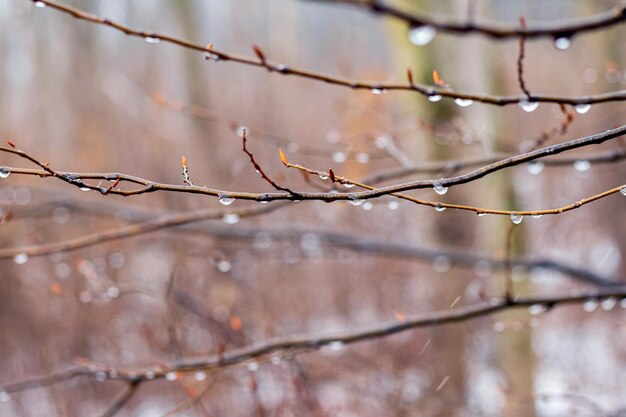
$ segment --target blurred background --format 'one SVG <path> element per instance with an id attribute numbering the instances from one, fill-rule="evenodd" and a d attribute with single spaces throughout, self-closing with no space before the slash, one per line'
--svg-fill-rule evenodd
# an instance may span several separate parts
<path id="1" fill-rule="evenodd" d="M 450 210 L 442 212 L 385 196 L 356 206 L 346 203 L 300 202 L 257 216 L 232 215 L 72 251 L 0 260 L 0 386 L 65 368 L 81 357 L 118 368 L 171 364 L 182 358 L 200 357 L 282 337 L 352 331 L 422 313 L 468 305 L 503 294 L 503 270 L 489 260 L 504 258 L 510 218 Z M 152 43 L 21 0 L 0 0 L 0 140 L 9 140 L 55 169 L 78 172 L 122 172 L 161 182 L 182 184 L 181 157 L 186 155 L 193 183 L 223 190 L 270 192 L 241 150 L 241 130 L 249 130 L 249 147 L 265 171 L 280 183 L 299 190 L 326 189 L 330 183 L 283 167 L 277 154 L 280 146 L 290 161 L 356 179 L 389 169 L 512 154 L 530 149 L 548 131 L 547 145 L 600 132 L 626 123 L 625 103 L 600 104 L 575 117 L 564 133 L 558 133 L 565 116 L 558 105 L 542 104 L 531 114 L 514 105 L 501 108 L 477 103 L 463 109 L 447 99 L 434 103 L 415 93 L 356 91 L 229 62 L 219 62 L 164 42 Z M 539 315 L 520 310 L 449 325 L 413 330 L 391 337 L 293 355 L 286 354 L 214 372 L 182 374 L 173 379 L 144 383 L 118 416 L 214 416 L 546 416 L 611 414 L 626 406 L 622 390 L 626 383 L 625 302 L 563 306 Z M 410 67 L 417 83 L 433 84 L 433 69 L 455 90 L 499 95 L 520 94 L 516 71 L 518 40 L 492 41 L 480 35 L 454 36 L 439 32 L 428 45 L 412 45 L 406 24 L 351 7 L 299 0 L 73 1 L 66 3 L 132 27 L 212 44 L 219 50 L 252 56 L 251 44 L 260 45 L 269 60 L 351 79 L 404 83 Z M 3 249 L 62 241 L 173 213 L 192 212 L 209 208 L 233 212 L 259 203 L 237 201 L 225 208 L 212 197 L 160 192 L 125 198 L 81 191 L 58 180 L 14 175 L 0 180 L 0 244 Z M 521 164 L 440 195 L 429 189 L 410 193 L 422 199 L 508 210 L 557 208 L 624 183 L 625 163 L 589 164 L 588 157 L 624 149 L 620 139 L 562 155 L 578 162 L 555 167 Z M 559 216 L 526 219 L 514 229 L 512 255 L 515 259 L 554 260 L 623 283 L 626 270 L 626 198 L 617 194 Z M 526 43 L 525 78 L 529 91 L 577 96 L 625 89 L 626 81 L 626 27 L 618 26 L 577 36 L 567 50 L 558 50 L 549 38 Z M 64 382 L 0 397 L 1 416 L 99 416 L 123 387 L 123 382 L 75 378 Z M 530 25 L 596 14 L 614 7 L 619 1 L 489 0 L 475 2 L 477 21 L 516 25 L 522 15 Z M 567 294 L 594 286 L 554 271 L 518 266 L 511 271 L 515 295 Z M 468 13 L 467 0 L 411 1 L 394 2 L 404 10 L 463 21 Z M 397 250 L 364 250 L 375 243 L 429 250 L 421 256 L 401 256 Z M 382 183 L 445 177 L 455 173 L 445 168 Z M 0 153 L 0 165 L 30 167 L 24 160 Z M 176 410 L 189 397 L 194 403 Z"/>

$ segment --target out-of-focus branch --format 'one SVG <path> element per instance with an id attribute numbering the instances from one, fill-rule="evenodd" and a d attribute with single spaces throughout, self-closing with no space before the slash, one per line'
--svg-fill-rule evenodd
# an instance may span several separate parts
<path id="1" fill-rule="evenodd" d="M 289 352 L 295 353 L 320 349 L 327 346 L 342 346 L 365 341 L 376 340 L 413 329 L 462 322 L 508 310 L 526 308 L 533 306 L 543 306 L 547 312 L 559 305 L 574 304 L 611 299 L 626 299 L 626 286 L 599 291 L 590 291 L 574 295 L 554 296 L 519 297 L 512 299 L 494 299 L 489 302 L 483 302 L 453 309 L 410 316 L 404 320 L 381 324 L 371 328 L 357 331 L 326 336 L 316 335 L 273 340 L 268 342 L 207 357 L 185 361 L 169 366 L 160 365 L 144 368 L 114 368 L 90 362 L 44 376 L 0 387 L 0 391 L 8 394 L 64 381 L 77 376 L 85 376 L 102 379 L 121 380 L 134 383 L 166 378 L 169 374 L 222 369 L 265 358 L 271 355 Z"/>
<path id="2" fill-rule="evenodd" d="M 459 35 L 471 33 L 478 33 L 498 40 L 523 37 L 531 39 L 544 37 L 561 38 L 570 38 L 577 34 L 590 31 L 599 30 L 623 23 L 626 19 L 626 5 L 619 5 L 608 11 L 594 16 L 576 19 L 571 19 L 561 24 L 534 25 L 530 27 L 507 27 L 476 23 L 472 21 L 464 22 L 455 22 L 424 16 L 420 16 L 409 13 L 387 4 L 382 0 L 307 0 L 321 3 L 346 4 L 353 5 L 379 15 L 384 15 L 401 20 L 414 27 L 426 26 L 431 27 L 438 31 Z"/>
<path id="3" fill-rule="evenodd" d="M 259 54 L 254 58 L 229 53 L 215 49 L 212 45 L 205 46 L 188 40 L 154 32 L 138 30 L 86 12 L 76 8 L 51 0 L 32 0 L 37 4 L 55 9 L 79 19 L 113 28 L 130 36 L 140 37 L 154 43 L 161 41 L 171 43 L 189 49 L 205 53 L 210 60 L 217 61 L 229 61 L 241 64 L 263 68 L 269 71 L 284 75 L 290 75 L 323 82 L 333 85 L 346 87 L 357 90 L 367 90 L 379 93 L 395 90 L 416 92 L 425 96 L 441 96 L 461 100 L 464 106 L 477 102 L 500 106 L 525 102 L 527 96 L 498 96 L 457 92 L 446 88 L 440 88 L 412 83 L 405 84 L 377 83 L 346 79 L 295 67 L 289 67 L 283 64 L 274 63 L 266 59 L 263 52 L 263 59 L 259 59 Z M 562 96 L 546 94 L 532 94 L 533 101 L 577 105 L 587 105 L 606 102 L 626 100 L 626 90 L 621 91 L 581 96 Z"/>

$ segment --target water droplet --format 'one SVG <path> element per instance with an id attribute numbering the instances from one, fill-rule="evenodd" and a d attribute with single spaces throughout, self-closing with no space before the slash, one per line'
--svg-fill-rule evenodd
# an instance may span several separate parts
<path id="1" fill-rule="evenodd" d="M 171 381 L 175 381 L 177 378 L 177 373 L 175 372 L 167 372 L 165 376 L 166 380 Z"/>
<path id="2" fill-rule="evenodd" d="M 437 32 L 435 28 L 431 26 L 426 25 L 422 26 L 417 26 L 410 28 L 408 33 L 409 41 L 413 44 L 417 46 L 422 46 L 426 45 L 431 42 L 434 38 Z"/>
<path id="3" fill-rule="evenodd" d="M 434 271 L 440 273 L 444 273 L 449 271 L 451 267 L 451 262 L 449 258 L 445 256 L 437 256 L 433 261 L 432 265 Z"/>
<path id="4" fill-rule="evenodd" d="M 626 196 L 626 188 L 622 188 L 620 191 L 621 194 Z"/>
<path id="5" fill-rule="evenodd" d="M 322 172 L 321 171 L 318 175 L 320 179 L 325 180 L 329 179 L 329 175 L 326 173 Z"/>
<path id="6" fill-rule="evenodd" d="M 527 168 L 528 172 L 532 175 L 539 175 L 544 169 L 545 165 L 543 162 L 539 161 L 533 161 L 527 164 Z"/>
<path id="7" fill-rule="evenodd" d="M 519 102 L 519 106 L 526 112 L 532 112 L 537 109 L 540 103 L 535 101 L 536 102 L 531 101 L 523 100 Z"/>
<path id="8" fill-rule="evenodd" d="M 120 293 L 120 289 L 116 286 L 112 286 L 107 289 L 107 295 L 112 299 L 119 297 Z"/>
<path id="9" fill-rule="evenodd" d="M 531 315 L 538 315 L 545 312 L 547 309 L 545 305 L 543 304 L 534 304 L 529 307 L 528 310 Z"/>
<path id="10" fill-rule="evenodd" d="M 224 214 L 222 219 L 224 223 L 229 224 L 235 224 L 239 222 L 240 218 L 239 214 L 235 213 L 228 213 Z"/>
<path id="11" fill-rule="evenodd" d="M 88 187 L 80 187 L 79 189 L 82 191 L 90 191 L 92 190 Z"/>
<path id="12" fill-rule="evenodd" d="M 218 61 L 220 60 L 220 56 L 216 54 L 208 52 L 205 52 L 204 54 L 204 58 L 207 60 Z"/>
<path id="13" fill-rule="evenodd" d="M 5 167 L 0 167 L 0 178 L 3 179 L 7 178 L 11 175 L 11 171 Z"/>
<path id="14" fill-rule="evenodd" d="M 367 200 L 363 199 L 352 198 L 348 200 L 349 203 L 353 205 L 358 206 L 364 203 Z"/>
<path id="15" fill-rule="evenodd" d="M 466 99 L 458 98 L 453 101 L 459 106 L 462 107 L 467 107 L 473 104 L 473 100 L 469 99 Z"/>
<path id="16" fill-rule="evenodd" d="M 381 135 L 375 139 L 374 143 L 374 147 L 375 145 L 378 149 L 382 149 L 386 148 L 391 140 L 391 138 L 389 135 L 385 134 L 386 135 Z"/>
<path id="17" fill-rule="evenodd" d="M 0 402 L 8 402 L 10 399 L 10 394 L 5 391 L 1 391 L 0 394 Z"/>
<path id="18" fill-rule="evenodd" d="M 368 153 L 362 152 L 358 152 L 360 153 L 357 153 L 355 158 L 357 162 L 362 163 L 360 164 L 365 164 L 369 162 L 370 162 L 370 156 Z"/>
<path id="19" fill-rule="evenodd" d="M 447 208 L 443 206 L 442 207 L 441 203 L 436 203 L 434 207 L 436 211 L 441 212 L 445 210 Z"/>
<path id="20" fill-rule="evenodd" d="M 617 300 L 613 297 L 609 297 L 601 302 L 601 307 L 602 309 L 607 311 L 613 309 L 617 304 Z"/>
<path id="21" fill-rule="evenodd" d="M 26 263 L 29 259 L 29 258 L 28 254 L 24 253 L 21 253 L 14 256 L 14 262 L 17 264 L 21 265 Z"/>
<path id="22" fill-rule="evenodd" d="M 517 213 L 512 213 L 510 216 L 513 223 L 515 224 L 519 224 L 522 222 L 523 218 L 523 216 L 521 215 L 515 214 Z"/>
<path id="23" fill-rule="evenodd" d="M 107 376 L 106 372 L 102 371 L 98 371 L 97 373 L 96 371 L 96 380 L 100 382 L 102 382 L 106 381 L 107 377 Z"/>
<path id="24" fill-rule="evenodd" d="M 477 212 L 478 217 L 482 217 L 486 215 L 488 213 L 482 212 Z"/>
<path id="25" fill-rule="evenodd" d="M 399 207 L 399 203 L 396 201 L 391 201 L 387 203 L 387 208 L 390 210 L 397 210 Z"/>
<path id="26" fill-rule="evenodd" d="M 194 374 L 195 381 L 203 381 L 205 380 L 207 376 L 206 372 L 202 371 L 199 371 Z"/>
<path id="27" fill-rule="evenodd" d="M 153 36 L 148 36 L 144 38 L 145 41 L 149 43 L 159 43 L 160 41 L 161 40 L 157 37 Z"/>
<path id="28" fill-rule="evenodd" d="M 445 187 L 440 181 L 436 181 L 434 184 L 433 188 L 436 193 L 440 195 L 442 195 L 446 194 L 449 189 L 449 187 Z"/>
<path id="29" fill-rule="evenodd" d="M 387 91 L 381 88 L 372 88 L 371 92 L 374 94 L 379 95 L 380 95 L 386 92 Z"/>
<path id="30" fill-rule="evenodd" d="M 540 214 L 536 214 L 532 215 L 532 217 L 533 218 L 537 219 L 542 217 L 544 215 Z"/>
<path id="31" fill-rule="evenodd" d="M 155 378 L 155 373 L 152 371 L 148 371 L 145 373 L 145 377 L 147 380 L 151 380 Z"/>
<path id="32" fill-rule="evenodd" d="M 334 152 L 332 155 L 332 160 L 336 163 L 342 163 L 346 161 L 347 157 L 346 153 L 345 152 L 337 151 L 339 152 Z"/>
<path id="33" fill-rule="evenodd" d="M 373 208 L 373 202 L 372 204 L 369 200 L 362 205 L 362 209 L 366 211 L 371 211 Z"/>
<path id="34" fill-rule="evenodd" d="M 428 95 L 427 99 L 431 102 L 438 102 L 442 100 L 442 96 L 438 94 L 431 94 L 433 95 Z"/>
<path id="35" fill-rule="evenodd" d="M 585 160 L 578 160 L 574 162 L 574 169 L 579 172 L 584 172 L 588 171 L 591 167 L 591 163 L 589 161 Z"/>
<path id="36" fill-rule="evenodd" d="M 219 194 L 218 199 L 221 204 L 226 206 L 232 204 L 235 200 L 236 199 L 226 195 L 220 195 Z"/>
<path id="37" fill-rule="evenodd" d="M 598 306 L 598 301 L 595 299 L 589 299 L 583 303 L 583 310 L 586 312 L 592 312 L 596 310 Z"/>
<path id="38" fill-rule="evenodd" d="M 219 271 L 225 273 L 230 271 L 232 266 L 231 262 L 230 262 L 227 260 L 219 260 L 221 261 L 217 262 L 216 266 Z"/>
<path id="39" fill-rule="evenodd" d="M 259 368 L 259 363 L 255 361 L 248 363 L 247 366 L 248 371 L 253 372 L 257 371 Z"/>
<path id="40" fill-rule="evenodd" d="M 571 38 L 566 36 L 562 36 L 555 39 L 554 43 L 555 47 L 559 50 L 567 50 L 571 45 Z"/>
<path id="41" fill-rule="evenodd" d="M 111 369 L 109 372 L 109 378 L 114 379 L 118 377 L 118 371 L 114 369 Z"/>
<path id="42" fill-rule="evenodd" d="M 42 8 L 46 7 L 46 3 L 42 1 L 37 1 L 33 4 L 37 7 Z"/>
<path id="43" fill-rule="evenodd" d="M 584 114 L 588 112 L 591 108 L 592 107 L 591 104 L 580 104 L 575 106 L 575 111 L 579 114 Z"/>
<path id="44" fill-rule="evenodd" d="M 345 346 L 345 344 L 343 342 L 339 341 L 332 341 L 328 346 L 328 348 L 332 351 L 341 351 Z"/>

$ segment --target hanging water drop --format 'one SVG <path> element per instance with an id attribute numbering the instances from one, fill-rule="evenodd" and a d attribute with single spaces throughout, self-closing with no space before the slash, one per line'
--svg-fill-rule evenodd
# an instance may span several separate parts
<path id="1" fill-rule="evenodd" d="M 519 106 L 526 112 L 532 112 L 537 109 L 540 103 L 535 101 L 531 101 L 523 100 L 519 102 Z"/>
<path id="2" fill-rule="evenodd" d="M 0 391 L 0 402 L 8 402 L 10 399 L 10 394 L 5 391 Z"/>
<path id="3" fill-rule="evenodd" d="M 544 169 L 545 165 L 543 162 L 539 161 L 535 161 L 528 163 L 527 168 L 528 172 L 532 175 L 539 175 Z"/>
<path id="4" fill-rule="evenodd" d="M 576 112 L 579 114 L 584 114 L 588 112 L 591 108 L 591 104 L 579 104 L 574 107 Z"/>
<path id="5" fill-rule="evenodd" d="M 555 47 L 559 50 L 567 50 L 571 45 L 571 38 L 566 36 L 562 36 L 555 39 L 554 43 Z"/>
<path id="6" fill-rule="evenodd" d="M 585 160 L 578 160 L 574 162 L 574 169 L 579 172 L 584 172 L 588 171 L 591 167 L 591 163 L 589 161 Z"/>
<path id="7" fill-rule="evenodd" d="M 356 185 L 352 183 L 347 183 L 347 182 L 342 184 L 344 188 L 352 188 Z"/>
<path id="8" fill-rule="evenodd" d="M 617 304 L 617 300 L 613 297 L 609 297 L 601 302 L 601 308 L 604 310 L 608 311 L 614 308 Z"/>
<path id="9" fill-rule="evenodd" d="M 206 372 L 202 371 L 199 371 L 194 374 L 194 379 L 197 381 L 204 381 L 206 378 L 207 377 Z"/>
<path id="10" fill-rule="evenodd" d="M 325 180 L 329 179 L 329 175 L 326 173 L 322 172 L 321 171 L 318 175 L 320 179 Z"/>
<path id="11" fill-rule="evenodd" d="M 437 94 L 431 94 L 433 95 L 428 95 L 427 99 L 431 102 L 438 102 L 442 100 L 442 96 Z"/>
<path id="12" fill-rule="evenodd" d="M 358 206 L 364 203 L 367 200 L 363 199 L 352 198 L 348 200 L 349 203 L 353 205 Z"/>
<path id="13" fill-rule="evenodd" d="M 345 346 L 345 344 L 343 342 L 339 341 L 332 341 L 328 346 L 328 348 L 332 351 L 341 351 Z"/>
<path id="14" fill-rule="evenodd" d="M 226 206 L 232 204 L 235 200 L 236 199 L 226 195 L 219 195 L 218 198 L 218 200 L 221 204 Z"/>
<path id="15" fill-rule="evenodd" d="M 88 187 L 80 187 L 79 189 L 82 191 L 89 191 L 92 190 Z"/>
<path id="16" fill-rule="evenodd" d="M 431 42 L 434 38 L 437 32 L 435 28 L 431 26 L 426 25 L 422 26 L 417 26 L 410 28 L 408 33 L 409 41 L 413 44 L 417 46 L 422 46 L 426 45 Z"/>
<path id="17" fill-rule="evenodd" d="M 380 95 L 386 92 L 386 90 L 381 88 L 372 88 L 371 92 L 376 95 Z"/>
<path id="18" fill-rule="evenodd" d="M 473 104 L 473 100 L 469 99 L 466 99 L 458 98 L 453 101 L 459 106 L 462 107 L 467 107 Z"/>
<path id="19" fill-rule="evenodd" d="M 538 315 L 546 311 L 547 309 L 547 307 L 543 304 L 532 304 L 528 309 L 529 313 L 532 315 Z"/>
<path id="20" fill-rule="evenodd" d="M 147 42 L 150 43 L 159 43 L 160 41 L 160 39 L 158 37 L 154 36 L 147 36 L 143 39 Z"/>
<path id="21" fill-rule="evenodd" d="M 531 216 L 536 219 L 543 217 L 542 216 L 544 215 L 540 214 L 535 214 Z"/>
<path id="22" fill-rule="evenodd" d="M 16 255 L 15 255 L 13 259 L 16 264 L 21 265 L 26 263 L 29 259 L 29 257 L 27 253 L 21 253 Z"/>
<path id="23" fill-rule="evenodd" d="M 256 372 L 259 368 L 259 363 L 255 361 L 253 361 L 249 363 L 248 362 L 247 367 L 248 371 L 252 372 Z"/>
<path id="24" fill-rule="evenodd" d="M 449 189 L 449 187 L 445 187 L 440 181 L 436 181 L 434 184 L 433 188 L 436 193 L 440 195 L 442 195 L 446 194 Z"/>
<path id="25" fill-rule="evenodd" d="M 165 377 L 167 381 L 174 381 L 178 378 L 177 373 L 172 371 L 173 372 L 167 372 L 165 376 Z"/>
<path id="26" fill-rule="evenodd" d="M 516 225 L 521 223 L 523 219 L 523 216 L 521 215 L 515 214 L 517 213 L 512 213 L 510 216 L 513 223 L 516 224 Z"/>
<path id="27" fill-rule="evenodd" d="M 482 217 L 486 215 L 488 213 L 482 212 L 477 212 L 478 217 Z"/>
<path id="28" fill-rule="evenodd" d="M 8 168 L 4 167 L 0 167 L 0 178 L 3 179 L 7 178 L 11 175 L 11 171 Z"/>
<path id="29" fill-rule="evenodd" d="M 440 203 L 436 203 L 434 207 L 437 212 L 441 212 L 445 210 L 447 208 Z"/>
<path id="30" fill-rule="evenodd" d="M 37 1 L 33 4 L 37 7 L 42 8 L 46 7 L 46 3 L 42 1 Z"/>
<path id="31" fill-rule="evenodd" d="M 620 191 L 621 194 L 626 196 L 626 188 L 622 188 Z"/>
<path id="32" fill-rule="evenodd" d="M 598 306 L 598 301 L 594 299 L 589 299 L 583 303 L 583 310 L 586 312 L 592 312 L 596 310 Z"/>
<path id="33" fill-rule="evenodd" d="M 227 260 L 219 260 L 221 261 L 217 262 L 216 266 L 219 271 L 225 273 L 229 272 L 231 270 L 232 264 Z"/>

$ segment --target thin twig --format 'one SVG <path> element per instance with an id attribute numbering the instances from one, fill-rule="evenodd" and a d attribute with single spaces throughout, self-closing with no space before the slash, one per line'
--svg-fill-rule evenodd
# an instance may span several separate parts
<path id="1" fill-rule="evenodd" d="M 524 72 L 523 61 L 525 57 L 525 48 L 526 36 L 519 37 L 519 51 L 517 63 L 517 68 L 518 82 L 521 90 L 527 97 L 530 102 L 531 99 L 531 93 L 527 88 L 524 79 Z M 526 29 L 526 21 L 524 17 L 520 17 L 520 25 L 522 29 Z"/>
<path id="2" fill-rule="evenodd" d="M 272 187 L 279 191 L 285 191 L 292 195 L 298 194 L 288 188 L 279 185 L 267 175 L 260 165 L 258 164 L 253 155 L 247 148 L 247 133 L 245 128 L 242 134 L 242 149 L 249 158 L 251 163 L 255 169 L 265 181 L 269 183 Z"/>

